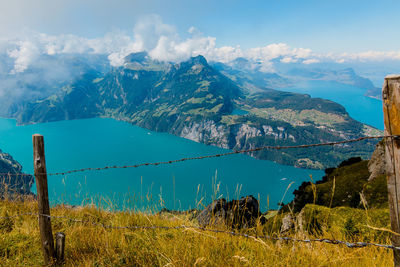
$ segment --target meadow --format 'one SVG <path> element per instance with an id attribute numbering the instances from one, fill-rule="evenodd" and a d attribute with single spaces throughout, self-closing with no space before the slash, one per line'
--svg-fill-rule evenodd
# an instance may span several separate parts
<path id="1" fill-rule="evenodd" d="M 389 244 L 389 214 L 387 209 L 376 209 L 366 210 L 341 207 L 331 209 L 315 205 L 308 205 L 304 208 L 301 228 L 297 216 L 295 228 L 283 234 L 279 232 L 281 221 L 284 215 L 271 211 L 265 215 L 268 219 L 266 224 L 257 223 L 255 227 L 247 229 L 233 230 L 228 226 L 222 224 L 211 228 L 254 236 L 250 237 L 237 236 L 221 232 L 218 233 L 199 229 L 192 212 L 157 212 L 149 210 L 145 211 L 121 211 L 106 209 L 93 205 L 75 206 L 58 205 L 51 209 L 53 233 L 62 232 L 66 233 L 65 266 L 345 266 L 389 266 L 393 264 L 392 250 L 375 247 L 349 248 L 341 244 L 330 244 L 317 242 L 309 243 L 273 240 L 255 237 L 262 235 L 278 236 L 282 235 L 302 239 L 323 238 L 346 240 L 350 242 L 366 241 Z M 0 200 L 0 266 L 43 266 L 43 260 L 37 216 L 28 215 L 8 218 L 3 218 L 18 214 L 37 213 L 37 203 L 32 197 L 21 200 Z M 138 229 L 128 228 L 137 226 L 164 227 L 182 227 L 175 229 Z"/>

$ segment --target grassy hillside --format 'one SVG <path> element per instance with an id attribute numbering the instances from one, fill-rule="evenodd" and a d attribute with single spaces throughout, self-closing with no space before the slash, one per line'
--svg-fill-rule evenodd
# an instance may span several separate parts
<path id="1" fill-rule="evenodd" d="M 316 204 L 328 207 L 337 207 L 342 206 L 356 208 L 363 208 L 365 204 L 368 208 L 388 208 L 386 175 L 382 174 L 377 176 L 375 179 L 369 180 L 370 174 L 368 167 L 368 160 L 361 160 L 361 158 L 351 158 L 348 162 L 344 161 L 336 168 L 329 168 L 325 170 L 325 176 L 319 181 L 315 183 L 309 182 L 303 182 L 293 193 L 295 197 L 292 203 L 289 204 L 295 213 L 301 211 L 306 204 Z M 362 196 L 365 199 L 362 201 Z"/>
<path id="2" fill-rule="evenodd" d="M 51 210 L 53 216 L 61 216 L 86 221 L 86 223 L 70 221 L 66 218 L 52 218 L 53 232 L 63 231 L 66 235 L 66 266 L 318 266 L 392 266 L 392 251 L 373 247 L 352 249 L 344 246 L 319 243 L 308 244 L 304 243 L 282 242 L 233 236 L 222 233 L 205 232 L 197 229 L 157 230 L 149 230 L 114 229 L 106 228 L 100 225 L 124 226 L 143 225 L 170 226 L 178 226 L 182 225 L 195 226 L 196 222 L 190 219 L 190 215 L 180 215 L 167 213 L 154 214 L 107 211 L 92 207 L 79 207 L 75 208 L 59 206 Z M 389 243 L 387 232 L 373 230 L 368 226 L 379 227 L 388 227 L 388 211 L 378 209 L 366 211 L 349 208 L 340 208 L 330 209 L 309 204 L 303 213 L 305 225 L 318 227 L 319 231 L 309 231 L 310 228 L 289 232 L 290 237 L 306 238 L 321 237 L 343 239 L 350 241 L 365 241 Z M 0 266 L 39 266 L 43 264 L 40 246 L 37 218 L 33 216 L 26 216 L 9 219 L 0 219 Z M 23 202 L 0 201 L 0 217 L 9 216 L 20 213 L 35 212 L 37 204 L 30 199 Z M 279 216 L 269 218 L 266 225 L 242 231 L 249 234 L 277 234 L 274 228 L 279 229 Z M 352 217 L 357 222 L 349 222 Z M 223 225 L 220 229 L 227 229 Z"/>

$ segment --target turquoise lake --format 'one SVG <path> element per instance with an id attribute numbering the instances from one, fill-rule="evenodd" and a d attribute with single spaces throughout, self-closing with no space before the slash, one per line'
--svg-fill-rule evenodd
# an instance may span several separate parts
<path id="1" fill-rule="evenodd" d="M 184 209 L 202 207 L 210 202 L 212 198 L 223 197 L 230 199 L 251 194 L 260 198 L 261 209 L 277 208 L 277 203 L 281 201 L 287 187 L 293 182 L 283 200 L 285 204 L 293 198 L 292 192 L 304 181 L 309 181 L 311 176 L 316 180 L 322 177 L 323 171 L 301 169 L 282 165 L 269 161 L 258 160 L 245 155 L 234 155 L 221 158 L 207 159 L 155 166 L 148 166 L 132 169 L 116 169 L 48 177 L 50 199 L 53 204 L 61 202 L 71 204 L 93 203 L 108 206 L 112 202 L 114 208 L 121 209 L 125 208 L 162 207 L 173 209 Z M 215 154 L 228 151 L 217 147 L 208 146 L 168 134 L 152 132 L 121 121 L 110 119 L 95 118 L 91 119 L 47 123 L 23 126 L 16 126 L 15 120 L 7 119 L 0 119 L 0 148 L 11 155 L 23 165 L 25 172 L 33 173 L 32 152 L 32 134 L 39 133 L 44 135 L 47 167 L 48 173 L 88 167 L 100 167 L 110 165 L 131 165 L 139 163 L 172 160 L 186 157 Z"/>
<path id="2" fill-rule="evenodd" d="M 316 181 L 324 175 L 322 171 L 302 169 L 282 165 L 269 161 L 258 160 L 245 155 L 234 155 L 229 157 L 190 161 L 166 165 L 141 167 L 134 169 L 118 169 L 72 174 L 64 176 L 49 176 L 49 193 L 52 204 L 61 202 L 71 204 L 94 203 L 109 206 L 112 202 L 114 208 L 155 208 L 184 209 L 202 207 L 210 202 L 213 198 L 222 197 L 230 199 L 251 194 L 260 198 L 261 209 L 277 208 L 277 203 L 281 201 L 288 186 L 293 182 L 282 202 L 288 203 L 293 197 L 292 192 L 304 181 L 309 181 L 311 176 Z M 164 133 L 158 133 L 137 127 L 125 122 L 108 119 L 97 118 L 93 119 L 57 122 L 22 126 L 16 126 L 16 121 L 9 119 L 0 119 L 0 148 L 11 155 L 22 164 L 25 172 L 33 174 L 31 135 L 37 133 L 43 134 L 45 138 L 47 167 L 49 173 L 88 167 L 101 167 L 109 165 L 131 165 L 140 163 L 172 160 L 187 157 L 215 154 L 228 151 L 220 148 L 205 145 Z M 301 83 L 292 88 L 286 88 L 285 91 L 297 92 L 332 100 L 342 104 L 353 118 L 383 130 L 382 102 L 364 96 L 364 90 L 352 86 L 329 82 L 316 82 Z"/>
<path id="3" fill-rule="evenodd" d="M 309 94 L 313 97 L 317 97 L 331 100 L 344 106 L 351 117 L 359 121 L 379 129 L 383 130 L 383 115 L 382 102 L 383 101 L 364 96 L 366 90 L 349 85 L 347 85 L 334 82 L 320 81 L 311 81 L 309 82 L 302 82 L 293 87 L 281 89 L 285 91 Z"/>

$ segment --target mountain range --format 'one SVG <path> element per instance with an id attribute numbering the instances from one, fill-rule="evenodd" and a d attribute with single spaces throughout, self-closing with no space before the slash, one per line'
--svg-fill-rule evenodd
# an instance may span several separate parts
<path id="1" fill-rule="evenodd" d="M 356 74 L 351 69 L 340 72 L 303 72 L 295 69 L 291 73 L 291 78 L 283 77 L 277 74 L 263 75 L 259 69 L 240 59 L 236 60 L 235 64 L 210 63 L 201 55 L 180 63 L 162 62 L 151 59 L 144 51 L 127 56 L 123 67 L 104 69 L 88 65 L 72 80 L 66 82 L 50 95 L 36 100 L 21 102 L 10 107 L 7 115 L 17 119 L 22 124 L 100 117 L 108 117 L 126 121 L 151 130 L 165 132 L 206 144 L 237 150 L 248 149 L 268 145 L 285 145 L 306 144 L 355 138 L 380 132 L 374 128 L 352 119 L 341 105 L 328 100 L 312 98 L 308 95 L 284 92 L 271 89 L 270 87 L 284 87 L 294 81 L 293 77 L 302 77 L 316 79 L 337 79 L 344 83 L 350 81 L 361 86 L 370 86 L 365 79 L 353 79 Z M 306 150 L 294 149 L 282 151 L 263 151 L 251 152 L 251 156 L 294 166 L 321 169 L 336 165 L 346 158 L 353 156 L 369 157 L 374 148 L 375 142 L 361 142 L 351 146 L 319 147 Z"/>
<path id="2" fill-rule="evenodd" d="M 224 64 L 219 62 L 211 63 L 211 65 L 222 73 L 241 85 L 251 91 L 264 88 L 284 89 L 288 87 L 294 87 L 297 83 L 305 81 L 327 81 L 350 85 L 366 90 L 366 95 L 370 90 L 380 89 L 375 87 L 371 80 L 360 76 L 351 68 L 339 68 L 336 66 L 332 69 L 323 66 L 315 67 L 309 67 L 303 64 L 294 63 L 290 64 L 282 64 L 275 62 L 275 72 L 265 72 L 262 65 L 250 61 L 244 58 L 238 58 L 226 64 Z"/>

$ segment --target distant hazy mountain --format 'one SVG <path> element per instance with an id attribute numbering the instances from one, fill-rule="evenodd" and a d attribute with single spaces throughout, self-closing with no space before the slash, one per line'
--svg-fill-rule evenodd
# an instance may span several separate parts
<path id="1" fill-rule="evenodd" d="M 352 68 L 348 68 L 339 70 L 319 69 L 295 68 L 290 70 L 286 73 L 286 77 L 294 83 L 297 81 L 318 80 L 323 81 L 330 81 L 345 84 L 351 85 L 365 90 L 365 95 L 372 98 L 381 99 L 381 88 L 375 87 L 375 86 L 370 79 L 359 76 Z"/>
<path id="2" fill-rule="evenodd" d="M 317 80 L 330 81 L 334 81 L 338 83 L 347 84 L 367 90 L 375 87 L 369 79 L 361 77 L 355 73 L 353 69 L 349 68 L 336 71 L 335 70 L 317 69 L 313 69 L 295 68 L 288 71 L 287 75 L 296 79 L 303 80 Z"/>
<path id="3" fill-rule="evenodd" d="M 234 81 L 244 90 L 246 90 L 250 93 L 261 91 L 265 89 L 270 89 L 272 88 L 277 89 L 287 87 L 293 83 L 288 79 L 281 76 L 275 73 L 269 73 L 260 71 L 260 66 L 254 65 L 246 59 L 242 58 L 237 58 L 229 64 L 225 64 L 218 62 L 211 63 L 213 67 Z"/>
<path id="4" fill-rule="evenodd" d="M 377 99 L 381 100 L 382 98 L 382 89 L 380 88 L 374 87 L 376 88 L 369 89 L 366 91 L 365 96 L 366 96 Z"/>
<path id="5" fill-rule="evenodd" d="M 97 117 L 109 117 L 126 121 L 152 130 L 166 132 L 199 142 L 237 150 L 246 149 L 267 145 L 288 145 L 314 143 L 347 139 L 377 133 L 377 130 L 352 119 L 342 106 L 331 101 L 314 98 L 306 95 L 276 91 L 262 86 L 245 73 L 233 74 L 233 69 L 220 64 L 209 65 L 204 57 L 198 56 L 178 64 L 154 61 L 145 53 L 137 53 L 127 56 L 124 67 L 115 68 L 106 73 L 93 69 L 89 69 L 71 82 L 61 87 L 58 92 L 48 97 L 25 104 L 11 114 L 21 123 L 28 123 Z M 368 157 L 374 148 L 374 143 L 366 142 L 347 146 L 313 148 L 306 150 L 294 149 L 282 151 L 260 151 L 252 153 L 254 157 L 271 160 L 300 167 L 321 168 L 336 165 L 344 159 L 357 155 Z M 285 79 L 278 76 L 272 76 L 276 83 L 279 79 L 284 83 Z M 252 88 L 246 85 L 251 84 Z"/>
<path id="6" fill-rule="evenodd" d="M 350 85 L 366 90 L 366 96 L 380 99 L 380 88 L 376 88 L 370 79 L 362 77 L 355 72 L 353 68 L 346 68 L 342 69 L 340 65 L 334 65 L 331 70 L 330 65 L 317 64 L 317 68 L 298 63 L 284 63 L 274 62 L 275 72 L 266 72 L 261 64 L 249 60 L 244 58 L 239 58 L 227 63 L 213 62 L 212 66 L 234 81 L 243 89 L 251 93 L 258 92 L 270 88 L 283 90 L 286 88 L 294 86 L 299 82 L 310 81 L 327 81 Z"/>

